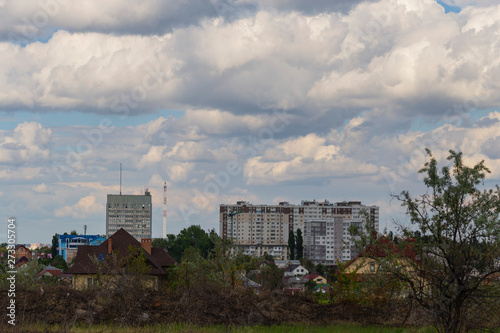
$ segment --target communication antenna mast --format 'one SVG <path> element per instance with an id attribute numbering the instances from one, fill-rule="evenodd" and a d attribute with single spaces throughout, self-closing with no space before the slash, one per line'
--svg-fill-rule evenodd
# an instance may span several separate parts
<path id="1" fill-rule="evenodd" d="M 122 195 L 122 163 L 120 163 L 120 195 Z"/>
<path id="2" fill-rule="evenodd" d="M 163 238 L 166 239 L 166 228 L 167 224 L 166 220 L 167 198 L 167 186 L 165 181 L 164 184 L 164 189 L 163 208 Z"/>

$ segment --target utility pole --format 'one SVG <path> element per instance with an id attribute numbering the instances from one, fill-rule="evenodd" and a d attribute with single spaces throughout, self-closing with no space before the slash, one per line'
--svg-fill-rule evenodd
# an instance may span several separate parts
<path id="1" fill-rule="evenodd" d="M 166 235 L 167 222 L 166 218 L 167 210 L 167 186 L 165 181 L 164 183 L 164 189 L 163 208 L 163 238 L 165 239 L 167 238 Z"/>

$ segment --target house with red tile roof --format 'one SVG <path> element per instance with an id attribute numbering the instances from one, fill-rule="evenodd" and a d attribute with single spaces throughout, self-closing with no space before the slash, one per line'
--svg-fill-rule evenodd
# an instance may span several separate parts
<path id="1" fill-rule="evenodd" d="M 22 244 L 17 244 L 19 245 L 16 245 L 14 250 L 16 259 L 21 259 L 19 258 L 25 257 L 28 259 L 32 259 L 32 254 L 31 250 L 26 247 L 26 246 Z"/>
<path id="2" fill-rule="evenodd" d="M 62 272 L 63 271 L 59 269 L 51 270 L 44 269 L 37 274 L 37 278 L 46 277 L 57 277 L 61 276 Z"/>
<path id="3" fill-rule="evenodd" d="M 43 281 L 48 279 L 50 280 L 54 280 L 58 282 L 61 282 L 70 283 L 73 275 L 69 274 L 63 273 L 61 269 L 58 269 L 54 267 L 50 267 L 50 269 L 45 268 L 40 271 L 37 275 L 36 278 Z"/>
<path id="4" fill-rule="evenodd" d="M 18 259 L 17 259 L 15 263 L 15 267 L 19 268 L 20 267 L 28 263 L 29 261 L 29 259 L 25 256 L 23 256 Z"/>
<path id="5" fill-rule="evenodd" d="M 413 244 L 416 241 L 412 239 L 405 240 L 401 247 L 399 246 L 392 241 L 385 237 L 379 237 L 374 244 L 369 245 L 355 257 L 346 264 L 343 268 L 343 272 L 353 272 L 373 274 L 379 271 L 381 268 L 378 262 L 382 261 L 386 258 L 395 258 L 414 261 L 416 257 Z"/>
<path id="6" fill-rule="evenodd" d="M 167 268 L 177 263 L 164 249 L 152 247 L 150 238 L 139 241 L 122 228 L 98 246 L 83 245 L 79 247 L 74 265 L 65 272 L 72 275 L 73 279 L 73 287 L 80 290 L 91 287 L 95 284 L 116 280 L 118 274 L 125 272 L 128 266 L 133 260 L 139 256 L 143 256 L 148 273 L 141 276 L 144 285 L 159 290 L 161 280 L 167 276 Z"/>
<path id="7" fill-rule="evenodd" d="M 304 275 L 304 280 L 309 281 L 311 280 L 317 283 L 318 284 L 327 284 L 327 279 L 324 277 L 320 275 L 314 274 L 309 274 L 305 276 Z"/>

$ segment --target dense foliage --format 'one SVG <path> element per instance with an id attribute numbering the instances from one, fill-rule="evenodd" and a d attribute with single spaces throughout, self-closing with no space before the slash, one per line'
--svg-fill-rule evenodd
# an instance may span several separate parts
<path id="1" fill-rule="evenodd" d="M 384 271 L 404 283 L 409 299 L 428 310 L 433 317 L 437 330 L 443 332 L 463 332 L 486 324 L 491 308 L 498 308 L 500 266 L 498 262 L 500 255 L 500 188 L 479 190 L 489 170 L 482 161 L 471 167 L 464 165 L 462 153 L 451 151 L 448 159 L 452 164 L 439 169 L 437 161 L 428 149 L 429 160 L 419 172 L 425 175 L 424 180 L 427 190 L 425 194 L 413 197 L 407 190 L 395 196 L 407 210 L 412 225 L 400 224 L 401 232 L 407 238 L 402 241 L 389 241 L 384 237 L 376 239 L 369 237 L 362 238 L 361 247 L 369 249 L 365 254 L 377 261 Z"/>
<path id="2" fill-rule="evenodd" d="M 215 245 L 215 241 L 219 238 L 214 229 L 209 232 L 204 231 L 199 225 L 193 225 L 186 228 L 182 229 L 178 235 L 168 234 L 166 239 L 155 238 L 153 241 L 151 246 L 165 248 L 176 261 L 180 262 L 186 249 L 191 247 L 197 249 L 202 257 L 207 258 L 213 250 Z"/>

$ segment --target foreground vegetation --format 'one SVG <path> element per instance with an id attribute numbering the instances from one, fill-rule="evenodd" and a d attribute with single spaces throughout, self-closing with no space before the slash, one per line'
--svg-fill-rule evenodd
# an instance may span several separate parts
<path id="1" fill-rule="evenodd" d="M 199 326 L 180 324 L 172 325 L 160 325 L 144 326 L 139 328 L 135 327 L 109 326 L 102 325 L 84 326 L 75 326 L 71 328 L 71 332 L 78 333 L 148 333 L 159 333 L 163 332 L 180 333 L 193 333 L 197 332 L 202 333 L 217 333 L 221 332 L 232 333 L 328 333 L 434 333 L 436 329 L 430 328 L 402 328 L 392 327 L 362 326 L 353 324 L 322 326 L 286 325 L 258 326 L 231 327 L 225 326 Z M 66 327 L 58 325 L 32 325 L 21 328 L 25 331 L 44 332 L 50 333 L 53 332 L 64 332 Z"/>

